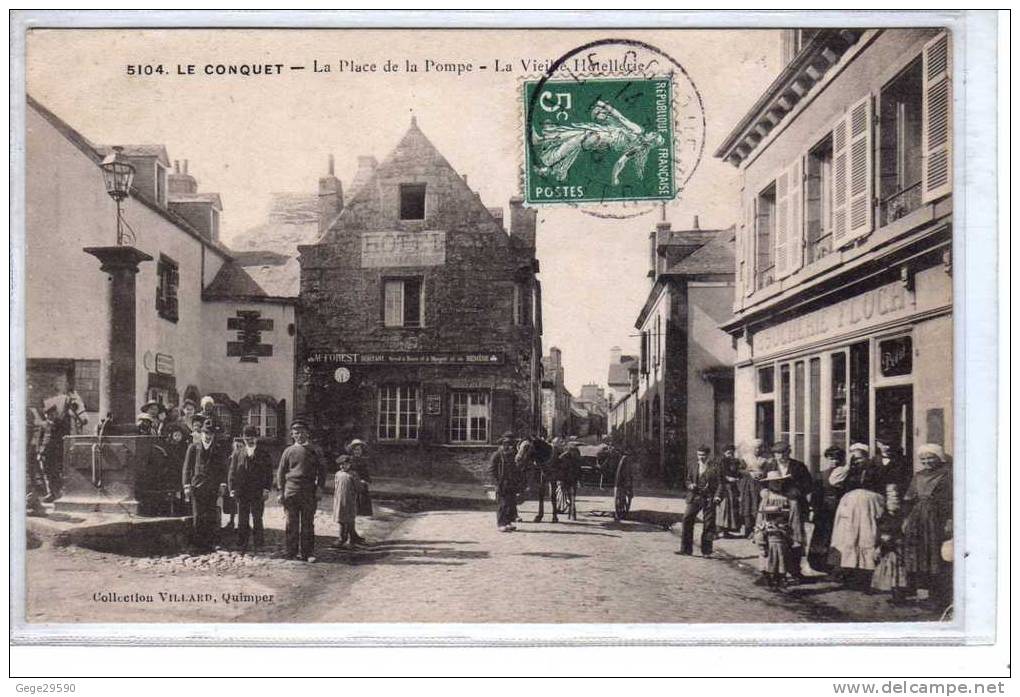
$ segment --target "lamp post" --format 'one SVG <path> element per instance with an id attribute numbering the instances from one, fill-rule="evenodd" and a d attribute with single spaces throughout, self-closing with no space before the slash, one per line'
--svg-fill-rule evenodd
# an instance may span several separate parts
<path id="1" fill-rule="evenodd" d="M 116 203 L 117 210 L 116 219 L 116 237 L 117 245 L 124 245 L 123 227 L 124 223 L 121 208 L 122 201 L 128 197 L 135 172 L 135 168 L 124 158 L 122 146 L 113 146 L 112 150 L 100 165 L 107 193 Z"/>
<path id="2" fill-rule="evenodd" d="M 117 203 L 116 232 L 116 244 L 111 246 L 87 247 L 83 250 L 99 259 L 102 271 L 107 272 L 106 301 L 105 350 L 101 362 L 100 391 L 100 414 L 106 419 L 105 434 L 128 433 L 133 428 L 136 405 L 136 277 L 139 263 L 152 260 L 152 257 L 126 242 L 121 204 L 129 195 L 135 169 L 125 158 L 122 148 L 118 146 L 100 164 L 107 193 Z M 133 233 L 129 241 L 134 242 Z"/>

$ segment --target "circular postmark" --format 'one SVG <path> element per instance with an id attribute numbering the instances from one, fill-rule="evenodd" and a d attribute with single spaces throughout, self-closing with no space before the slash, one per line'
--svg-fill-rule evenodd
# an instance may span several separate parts
<path id="1" fill-rule="evenodd" d="M 684 67 L 667 53 L 645 42 L 631 39 L 609 38 L 586 43 L 557 58 L 537 80 L 525 80 L 522 97 L 524 109 L 524 199 L 531 205 L 567 204 L 597 217 L 628 218 L 644 214 L 677 197 L 695 171 L 704 153 L 706 124 L 701 95 Z"/>

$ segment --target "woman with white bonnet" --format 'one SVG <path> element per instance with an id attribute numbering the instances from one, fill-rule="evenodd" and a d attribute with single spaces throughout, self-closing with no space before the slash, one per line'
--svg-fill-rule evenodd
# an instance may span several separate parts
<path id="1" fill-rule="evenodd" d="M 921 446 L 917 452 L 920 469 L 915 472 L 902 501 L 906 514 L 903 526 L 904 562 L 913 586 L 928 590 L 930 604 L 940 608 L 950 604 L 952 595 L 952 565 L 941 557 L 941 547 L 950 536 L 953 507 L 953 492 L 952 469 L 942 446 L 930 443 Z"/>
<path id="2" fill-rule="evenodd" d="M 842 497 L 836 510 L 830 546 L 830 561 L 834 570 L 848 585 L 864 587 L 877 564 L 879 553 L 879 536 L 878 523 L 885 509 L 885 501 L 883 496 L 868 488 L 868 468 L 870 453 L 867 445 L 860 443 L 851 444 L 847 465 L 835 467 L 830 472 L 830 484 L 843 486 L 845 493 Z"/>

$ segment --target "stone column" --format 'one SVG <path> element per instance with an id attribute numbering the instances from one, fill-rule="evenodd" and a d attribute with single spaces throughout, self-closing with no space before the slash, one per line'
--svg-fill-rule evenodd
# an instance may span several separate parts
<path id="1" fill-rule="evenodd" d="M 85 247 L 85 252 L 100 259 L 101 269 L 109 275 L 105 299 L 108 321 L 102 329 L 105 335 L 104 351 L 101 362 L 99 418 L 110 414 L 113 422 L 106 427 L 106 434 L 127 433 L 133 431 L 137 406 L 136 399 L 136 279 L 139 263 L 152 260 L 151 256 L 131 246 Z"/>

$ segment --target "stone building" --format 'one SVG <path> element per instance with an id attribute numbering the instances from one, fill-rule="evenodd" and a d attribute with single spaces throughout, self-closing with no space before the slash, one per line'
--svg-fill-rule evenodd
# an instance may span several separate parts
<path id="1" fill-rule="evenodd" d="M 734 229 L 700 229 L 696 215 L 691 230 L 672 230 L 669 222 L 660 222 L 650 236 L 650 291 L 635 323 L 641 342 L 635 410 L 640 437 L 647 445 L 647 457 L 657 461 L 655 468 L 646 463 L 646 473 L 658 472 L 668 486 L 682 481 L 687 465 L 694 462 L 697 446 L 707 445 L 717 452 L 733 438 L 733 366 L 735 354 L 731 338 L 718 326 L 730 318 L 733 299 L 733 257 Z"/>
<path id="2" fill-rule="evenodd" d="M 134 410 L 150 398 L 172 406 L 210 393 L 216 397 L 222 421 L 232 433 L 238 433 L 245 422 L 258 426 L 266 442 L 279 443 L 294 398 L 294 296 L 273 295 L 254 281 L 220 240 L 221 203 L 218 194 L 201 192 L 187 165 L 172 164 L 162 144 L 126 145 L 121 153 L 136 169 L 130 196 L 123 201 L 123 217 L 133 235 L 132 245 L 152 259 L 141 263 L 136 278 L 136 355 L 132 357 L 135 376 Z M 77 391 L 86 407 L 89 433 L 99 421 L 102 366 L 105 344 L 103 328 L 109 324 L 108 279 L 97 259 L 83 250 L 116 244 L 116 204 L 107 194 L 99 165 L 111 147 L 93 143 L 29 95 L 26 110 L 25 350 L 27 358 L 27 403 L 37 409 L 59 383 Z"/>
<path id="3" fill-rule="evenodd" d="M 802 29 L 788 43 L 796 48 L 780 74 L 714 153 L 742 171 L 742 220 L 737 235 L 735 316 L 724 325 L 738 345 L 735 379 L 736 438 L 789 442 L 795 456 L 817 471 L 826 448 L 885 438 L 909 454 L 921 441 L 953 446 L 952 183 L 952 41 L 944 29 Z"/>
<path id="4" fill-rule="evenodd" d="M 488 209 L 413 122 L 392 153 L 380 163 L 365 156 L 349 197 L 345 202 L 339 181 L 330 174 L 319 185 L 324 233 L 317 244 L 300 246 L 299 387 L 303 404 L 324 447 L 336 454 L 354 436 L 370 442 L 379 472 L 415 476 L 470 479 L 480 476 L 488 454 L 503 432 L 537 433 L 541 426 L 541 296 L 535 252 L 536 214 L 517 199 L 510 200 L 509 228 L 504 230 L 502 210 Z"/>
<path id="5" fill-rule="evenodd" d="M 549 355 L 542 358 L 542 428 L 546 437 L 551 438 L 557 436 L 569 436 L 571 431 L 571 406 L 572 396 L 565 386 L 565 373 L 562 361 L 562 352 L 558 347 L 552 346 Z"/>
<path id="6" fill-rule="evenodd" d="M 607 430 L 614 437 L 630 442 L 637 434 L 636 413 L 637 390 L 639 370 L 638 356 L 624 355 L 620 346 L 615 346 L 610 349 L 610 357 L 607 375 L 608 394 L 607 419 Z"/>

